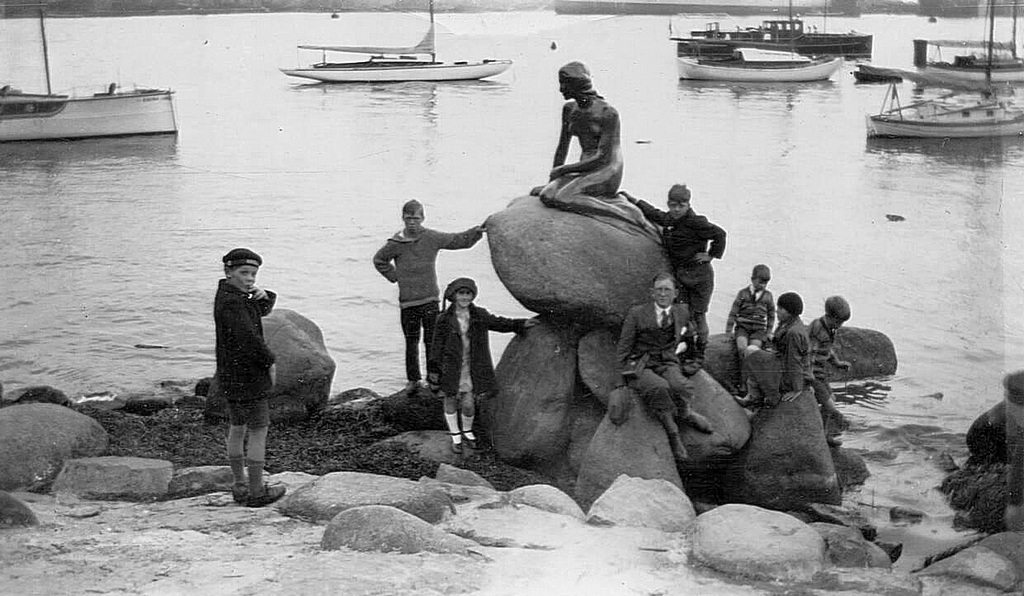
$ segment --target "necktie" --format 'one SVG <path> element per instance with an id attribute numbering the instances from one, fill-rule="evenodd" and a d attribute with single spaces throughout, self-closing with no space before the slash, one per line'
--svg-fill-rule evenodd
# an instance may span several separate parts
<path id="1" fill-rule="evenodd" d="M 668 310 L 661 310 L 661 319 L 660 324 L 662 328 L 667 328 L 670 323 L 670 318 Z"/>

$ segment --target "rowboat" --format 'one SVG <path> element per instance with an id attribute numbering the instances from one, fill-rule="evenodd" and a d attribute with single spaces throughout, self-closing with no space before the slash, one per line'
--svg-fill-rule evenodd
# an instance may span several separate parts
<path id="1" fill-rule="evenodd" d="M 692 57 L 677 57 L 679 79 L 696 80 L 750 82 L 804 82 L 824 80 L 832 76 L 842 66 L 843 58 L 813 58 L 793 53 L 749 48 L 736 48 L 729 57 L 704 59 Z"/>
<path id="2" fill-rule="evenodd" d="M 0 87 L 0 142 L 75 139 L 118 136 L 160 134 L 175 134 L 178 130 L 172 91 L 168 89 L 137 88 L 121 89 L 113 82 L 92 95 L 65 95 L 52 93 L 44 17 L 40 11 L 39 16 L 47 89 L 46 93 L 26 93 L 7 85 Z"/>
<path id="3" fill-rule="evenodd" d="M 430 27 L 420 43 L 410 47 L 370 46 L 299 45 L 299 50 L 313 50 L 322 52 L 321 61 L 304 68 L 280 68 L 282 72 L 289 76 L 326 83 L 437 81 L 477 80 L 501 74 L 511 66 L 512 61 L 488 59 L 473 61 L 440 62 L 436 60 L 436 43 L 433 0 L 429 3 Z M 327 60 L 328 54 L 361 54 L 369 57 L 363 60 L 336 62 Z"/>

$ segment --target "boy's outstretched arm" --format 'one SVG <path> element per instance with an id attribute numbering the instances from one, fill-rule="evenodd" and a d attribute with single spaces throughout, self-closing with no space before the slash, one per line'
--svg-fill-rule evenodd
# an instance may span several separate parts
<path id="1" fill-rule="evenodd" d="M 448 233 L 438 232 L 442 237 L 438 244 L 442 249 L 453 250 L 472 248 L 483 236 L 485 229 L 483 225 L 477 225 L 467 230 L 457 233 Z"/>

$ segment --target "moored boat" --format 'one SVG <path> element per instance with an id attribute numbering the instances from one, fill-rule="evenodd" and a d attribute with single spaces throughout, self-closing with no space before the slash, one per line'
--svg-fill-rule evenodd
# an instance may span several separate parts
<path id="1" fill-rule="evenodd" d="M 812 58 L 793 53 L 749 48 L 738 48 L 727 58 L 702 59 L 689 57 L 677 57 L 679 79 L 696 80 L 750 82 L 805 82 L 825 80 L 832 76 L 842 65 L 842 58 Z"/>
<path id="2" fill-rule="evenodd" d="M 39 11 L 40 34 L 47 89 L 46 93 L 25 93 L 7 84 L 0 88 L 0 142 L 78 139 L 101 137 L 158 134 L 175 134 L 178 130 L 172 91 L 168 89 L 137 88 L 125 91 L 112 82 L 103 91 L 83 96 L 52 93 L 44 14 Z"/>
<path id="3" fill-rule="evenodd" d="M 852 31 L 844 33 L 831 33 L 808 30 L 803 20 L 797 18 L 785 19 L 764 20 L 758 27 L 736 27 L 736 31 L 720 29 L 720 22 L 709 22 L 704 29 L 691 31 L 689 37 L 671 37 L 677 44 L 677 55 L 708 57 L 731 54 L 734 49 L 742 47 L 796 52 L 808 56 L 823 56 L 868 57 L 872 55 L 873 35 Z"/>
<path id="4" fill-rule="evenodd" d="M 280 68 L 285 75 L 327 83 L 442 81 L 476 80 L 501 74 L 511 66 L 511 60 L 492 60 L 442 62 L 436 61 L 434 6 L 432 0 L 429 3 L 430 25 L 425 37 L 417 44 L 409 47 L 369 46 L 299 45 L 299 50 L 313 50 L 322 52 L 321 61 L 304 68 Z M 327 60 L 327 52 L 343 54 L 361 54 L 370 58 L 354 61 L 333 62 Z"/>
<path id="5" fill-rule="evenodd" d="M 555 0 L 554 5 L 556 13 L 565 14 L 655 14 L 668 15 L 688 13 L 725 13 L 738 16 L 779 14 L 783 11 L 777 0 Z M 802 13 L 816 12 L 827 13 L 841 12 L 849 17 L 859 15 L 859 10 L 856 0 L 795 0 L 793 7 Z"/>

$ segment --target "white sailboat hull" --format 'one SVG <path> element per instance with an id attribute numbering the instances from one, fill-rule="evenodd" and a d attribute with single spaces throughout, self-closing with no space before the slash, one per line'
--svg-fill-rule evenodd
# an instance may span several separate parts
<path id="1" fill-rule="evenodd" d="M 382 67 L 364 66 L 337 66 L 314 68 L 280 69 L 285 75 L 329 83 L 354 82 L 392 82 L 476 80 L 501 74 L 511 66 L 512 62 L 508 60 L 463 63 L 429 63 Z"/>
<path id="2" fill-rule="evenodd" d="M 985 70 L 981 68 L 966 69 L 929 65 L 918 70 L 924 74 L 941 78 L 953 83 L 965 83 L 988 84 Z M 992 84 L 1001 84 L 1006 83 L 1017 84 L 1024 83 L 1024 64 L 1019 68 L 992 69 L 990 80 Z"/>
<path id="3" fill-rule="evenodd" d="M 836 58 L 830 61 L 790 67 L 776 67 L 766 68 L 735 66 L 720 66 L 709 64 L 701 64 L 698 60 L 684 57 L 677 57 L 679 79 L 694 80 L 748 82 L 805 82 L 829 79 L 842 66 L 842 58 Z"/>
<path id="4" fill-rule="evenodd" d="M 940 106 L 927 105 L 920 108 L 907 109 L 903 115 L 896 109 L 882 114 L 866 116 L 867 137 L 902 138 L 976 138 L 1014 136 L 1024 135 L 1024 109 L 1013 109 L 1002 106 L 980 106 L 961 109 L 945 109 Z"/>
<path id="5" fill-rule="evenodd" d="M 173 90 L 146 90 L 121 92 L 81 97 L 51 95 L 13 94 L 0 96 L 0 142 L 40 140 L 75 139 L 98 137 L 176 133 L 178 129 L 173 99 Z"/>

